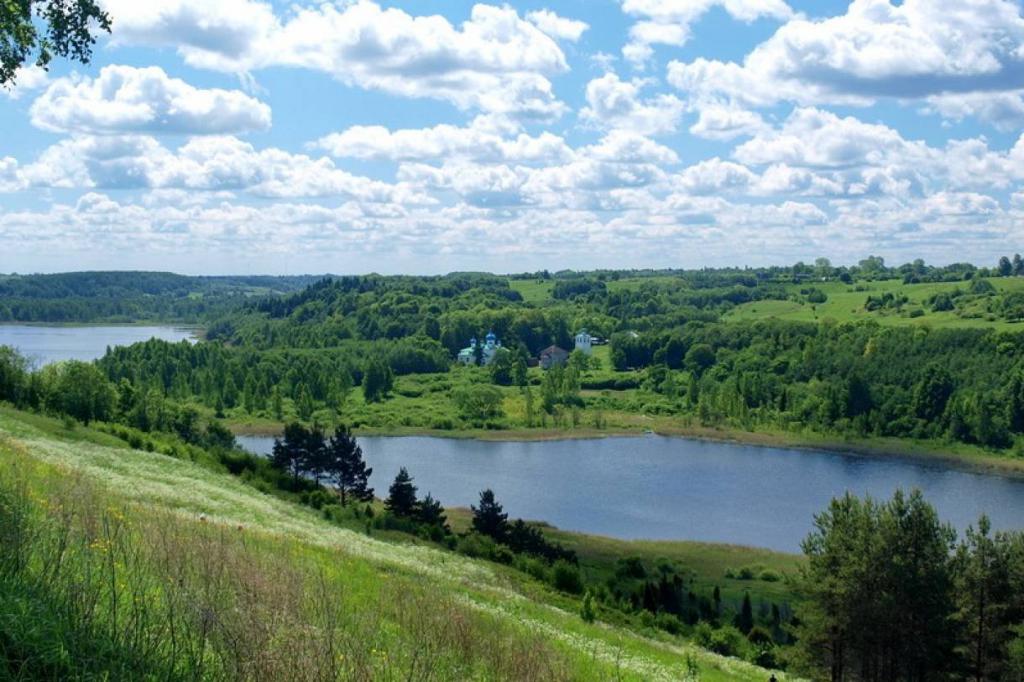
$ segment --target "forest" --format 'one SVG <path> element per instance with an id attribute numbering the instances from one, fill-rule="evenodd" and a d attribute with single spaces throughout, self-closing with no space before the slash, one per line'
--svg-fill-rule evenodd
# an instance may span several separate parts
<path id="1" fill-rule="evenodd" d="M 317 279 L 309 276 L 291 277 L 250 276 L 218 277 L 192 277 L 162 272 L 79 272 L 39 275 L 0 275 L 0 322 L 75 323 L 126 323 L 156 321 L 194 324 L 232 309 L 247 297 L 286 293 L 298 290 Z"/>
<path id="2" fill-rule="evenodd" d="M 205 315 L 205 341 L 196 344 L 155 341 L 112 349 L 96 364 L 116 398 L 96 414 L 103 419 L 117 411 L 138 428 L 168 429 L 182 414 L 215 417 L 238 429 L 279 430 L 286 421 L 345 423 L 357 430 L 502 431 L 524 435 L 540 430 L 636 431 L 641 417 L 658 430 L 712 429 L 732 434 L 764 432 L 794 440 L 831 437 L 867 443 L 901 438 L 929 447 L 1016 456 L 1024 429 L 1024 335 L 1004 316 L 977 317 L 976 309 L 1009 310 L 1024 295 L 1019 258 L 1005 258 L 991 269 L 962 265 L 933 267 L 917 262 L 890 269 L 873 257 L 850 269 L 826 264 L 752 270 L 544 273 L 506 277 L 469 272 L 435 277 L 358 276 L 318 279 L 298 292 L 223 298 Z M 860 319 L 757 317 L 755 306 L 777 303 L 819 309 L 840 296 L 857 296 Z M 574 352 L 566 364 L 547 372 L 535 366 L 539 351 L 553 345 L 572 351 L 574 334 L 583 328 L 609 342 L 587 354 Z M 488 366 L 463 366 L 453 361 L 461 348 L 492 331 L 502 346 Z M 94 281 L 83 301 L 117 300 L 116 289 Z M 168 301 L 181 291 L 155 281 L 153 301 Z M 38 293 L 40 301 L 60 300 L 68 292 L 55 285 Z"/>

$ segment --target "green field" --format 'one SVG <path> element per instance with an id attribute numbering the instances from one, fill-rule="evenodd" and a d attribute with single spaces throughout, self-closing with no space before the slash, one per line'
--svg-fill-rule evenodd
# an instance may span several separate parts
<path id="1" fill-rule="evenodd" d="M 535 305 L 541 305 L 553 301 L 551 294 L 556 280 L 530 279 L 509 279 L 509 286 L 521 294 L 525 302 Z M 627 290 L 634 291 L 639 289 L 646 283 L 663 283 L 677 279 L 671 276 L 652 276 L 648 277 L 625 277 L 606 281 L 607 289 L 612 292 Z"/>
<path id="2" fill-rule="evenodd" d="M 828 282 L 785 286 L 792 297 L 788 300 L 766 300 L 742 304 L 727 313 L 723 319 L 727 321 L 750 321 L 774 318 L 793 321 L 814 322 L 833 320 L 840 323 L 871 320 L 883 325 L 928 325 L 932 327 L 961 327 L 1018 330 L 1023 328 L 1020 323 L 1007 322 L 999 316 L 984 310 L 979 300 L 962 311 L 932 311 L 927 304 L 928 299 L 938 293 L 967 289 L 969 282 L 955 282 L 904 284 L 897 279 L 848 285 L 841 282 Z M 900 312 L 889 310 L 868 311 L 864 307 L 868 296 L 880 296 L 887 293 L 904 295 L 909 299 Z M 988 280 L 998 292 L 1024 291 L 1024 278 L 993 278 Z M 811 287 L 823 291 L 828 297 L 824 303 L 814 304 L 806 302 L 800 292 Z M 921 310 L 920 317 L 911 317 L 912 310 Z"/>
<path id="3" fill-rule="evenodd" d="M 520 293 L 526 302 L 532 304 L 539 305 L 551 300 L 551 292 L 554 286 L 554 280 L 513 279 L 509 281 L 511 288 Z"/>
<path id="4" fill-rule="evenodd" d="M 0 505 L 4 568 L 0 573 L 0 630 L 15 677 L 56 679 L 87 673 L 94 677 L 311 679 L 314 673 L 334 679 L 579 679 L 686 680 L 688 660 L 699 665 L 701 680 L 765 680 L 768 672 L 741 661 L 720 657 L 653 630 L 644 634 L 600 623 L 588 624 L 578 616 L 579 602 L 504 566 L 471 559 L 418 542 L 395 542 L 326 522 L 314 511 L 259 492 L 233 477 L 192 462 L 129 448 L 109 435 L 6 409 L 0 412 Z M 725 570 L 721 563 L 793 561 L 705 547 L 686 554 L 708 575 Z M 584 539 L 598 553 L 614 550 L 594 539 Z"/>

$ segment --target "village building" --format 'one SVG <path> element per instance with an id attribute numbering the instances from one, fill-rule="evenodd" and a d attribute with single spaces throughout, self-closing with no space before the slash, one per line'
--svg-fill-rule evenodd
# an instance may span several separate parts
<path id="1" fill-rule="evenodd" d="M 584 329 L 577 333 L 575 337 L 575 350 L 578 350 L 588 355 L 592 354 L 592 349 L 594 338 Z"/>
<path id="2" fill-rule="evenodd" d="M 546 370 L 552 367 L 563 365 L 567 362 L 570 355 L 568 351 L 557 346 L 553 345 L 539 352 L 539 364 L 541 368 Z"/>
<path id="3" fill-rule="evenodd" d="M 476 364 L 479 355 L 480 361 L 482 365 L 488 365 L 492 362 L 501 348 L 501 344 L 498 340 L 495 334 L 491 331 L 487 335 L 483 344 L 480 344 L 480 349 L 478 350 L 479 343 L 475 337 L 470 340 L 470 345 L 459 352 L 457 358 L 458 362 L 465 365 L 469 365 Z"/>

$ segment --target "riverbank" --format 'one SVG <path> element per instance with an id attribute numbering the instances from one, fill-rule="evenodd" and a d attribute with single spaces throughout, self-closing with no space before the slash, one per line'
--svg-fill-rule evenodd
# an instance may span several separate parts
<path id="1" fill-rule="evenodd" d="M 879 458 L 902 458 L 916 460 L 983 474 L 1024 478 L 1024 458 L 997 454 L 975 446 L 889 438 L 845 438 L 810 432 L 758 431 L 690 425 L 662 417 L 651 417 L 647 426 L 604 428 L 583 427 L 568 429 L 551 428 L 477 429 L 449 430 L 404 426 L 357 428 L 353 431 L 360 436 L 395 437 L 431 437 L 466 440 L 521 442 L 532 442 L 629 437 L 648 435 L 741 444 L 762 447 L 796 449 Z M 276 422 L 264 421 L 228 424 L 235 435 L 279 436 L 284 426 Z"/>

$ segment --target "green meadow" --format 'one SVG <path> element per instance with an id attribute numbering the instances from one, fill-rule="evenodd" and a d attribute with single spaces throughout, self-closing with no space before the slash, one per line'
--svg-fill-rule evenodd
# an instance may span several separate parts
<path id="1" fill-rule="evenodd" d="M 1021 330 L 1021 323 L 1007 321 L 1000 315 L 986 309 L 984 300 L 974 301 L 963 310 L 935 311 L 930 308 L 929 299 L 940 293 L 950 293 L 956 290 L 967 291 L 969 282 L 949 282 L 906 284 L 896 279 L 880 281 L 862 281 L 852 285 L 836 281 L 785 285 L 791 297 L 786 300 L 767 300 L 743 303 L 722 316 L 725 321 L 750 321 L 776 319 L 804 322 L 819 322 L 830 320 L 841 323 L 871 320 L 882 325 L 926 325 L 936 328 L 992 328 L 1002 330 Z M 869 311 L 864 307 L 868 296 L 878 297 L 888 294 L 907 296 L 908 300 L 899 311 L 883 310 Z M 1024 292 L 1024 278 L 992 278 L 988 280 L 998 292 Z M 801 292 L 811 288 L 818 289 L 828 297 L 824 303 L 809 303 Z"/>
<path id="2" fill-rule="evenodd" d="M 769 672 L 750 664 L 711 653 L 642 624 L 587 623 L 579 615 L 580 602 L 507 567 L 458 555 L 417 540 L 398 541 L 327 521 L 312 509 L 263 493 L 211 465 L 131 448 L 112 436 L 78 425 L 4 409 L 0 415 L 0 592 L 7 667 L 14 679 L 459 679 L 488 680 L 524 679 L 719 680 L 765 680 Z M 788 571 L 795 560 L 757 552 L 704 546 L 680 551 L 706 577 L 756 562 Z M 588 570 L 597 570 L 618 548 L 596 538 L 578 538 Z M 631 546 L 630 551 L 673 553 L 673 546 Z"/>

